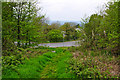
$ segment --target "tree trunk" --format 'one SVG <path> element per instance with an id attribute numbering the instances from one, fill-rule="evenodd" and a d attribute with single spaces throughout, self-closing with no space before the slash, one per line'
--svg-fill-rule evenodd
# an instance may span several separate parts
<path id="1" fill-rule="evenodd" d="M 20 13 L 19 15 L 20 11 L 20 6 L 18 9 L 18 24 L 17 22 L 18 30 L 18 42 L 17 46 L 20 47 L 20 20 L 19 22 L 20 18 Z M 19 6 L 19 5 L 18 4 L 18 6 Z"/>
<path id="2" fill-rule="evenodd" d="M 27 47 L 28 36 L 28 32 L 27 30 L 26 39 L 26 45 Z"/>

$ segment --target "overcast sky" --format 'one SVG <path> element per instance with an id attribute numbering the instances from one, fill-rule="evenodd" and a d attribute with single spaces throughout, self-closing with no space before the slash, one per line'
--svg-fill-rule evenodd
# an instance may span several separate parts
<path id="1" fill-rule="evenodd" d="M 86 14 L 86 16 L 90 16 L 92 14 L 96 13 L 101 6 L 109 1 L 110 0 L 39 0 L 40 2 L 39 6 L 42 7 L 42 14 L 46 14 L 46 17 L 49 17 L 49 20 L 60 21 L 80 21 L 82 17 L 83 18 Z"/>

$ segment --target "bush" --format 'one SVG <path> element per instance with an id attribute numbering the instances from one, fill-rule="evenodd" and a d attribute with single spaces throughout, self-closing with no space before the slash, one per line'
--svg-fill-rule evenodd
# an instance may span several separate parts
<path id="1" fill-rule="evenodd" d="M 69 61 L 70 66 L 69 67 L 71 71 L 71 72 L 75 73 L 78 78 L 99 78 L 103 77 L 100 72 L 96 67 L 96 63 L 93 62 L 91 58 L 85 58 L 88 60 L 80 60 L 76 59 L 78 60 L 72 59 Z"/>
<path id="2" fill-rule="evenodd" d="M 14 69 L 18 66 L 18 65 L 22 63 L 23 62 L 21 61 L 25 59 L 20 55 L 18 53 L 18 55 L 4 56 L 2 56 L 2 62 L 3 60 L 2 66 L 3 70 L 6 69 L 11 69 L 9 68 Z"/>
<path id="3" fill-rule="evenodd" d="M 63 37 L 63 36 L 60 30 L 50 30 L 52 31 L 48 32 L 47 36 L 48 36 L 49 41 L 53 42 L 57 42 L 62 41 Z"/>

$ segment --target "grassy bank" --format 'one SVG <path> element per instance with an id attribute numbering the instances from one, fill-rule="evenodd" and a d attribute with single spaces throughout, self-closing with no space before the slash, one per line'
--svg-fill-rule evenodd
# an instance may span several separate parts
<path id="1" fill-rule="evenodd" d="M 18 51 L 19 55 L 13 56 L 15 55 L 8 56 L 4 56 L 3 59 L 3 70 L 2 77 L 5 78 L 119 78 L 120 72 L 119 70 L 120 66 L 120 56 L 115 56 L 104 50 L 95 51 L 89 50 L 83 50 L 82 48 L 78 47 L 74 47 L 66 48 L 68 47 L 60 48 L 53 48 L 39 47 L 37 48 L 25 48 L 27 49 L 19 48 Z"/>
<path id="2" fill-rule="evenodd" d="M 41 50 L 41 47 L 40 47 L 36 49 L 30 49 L 30 48 L 26 50 L 28 54 L 23 56 L 27 56 L 22 62 L 22 63 L 17 65 L 16 67 L 14 64 L 16 62 L 13 62 L 15 60 L 11 61 L 14 63 L 9 64 L 9 66 L 13 65 L 11 66 L 13 67 L 8 67 L 4 68 L 3 71 L 2 77 L 5 78 L 58 78 L 62 77 L 66 78 L 71 77 L 72 73 L 69 73 L 69 63 L 68 65 L 67 60 L 71 59 L 72 55 L 73 54 L 71 54 L 67 51 L 63 50 L 65 49 L 57 48 L 44 48 L 43 46 Z M 42 54 L 42 52 L 43 51 L 46 53 Z M 24 49 L 22 52 L 25 51 Z"/>

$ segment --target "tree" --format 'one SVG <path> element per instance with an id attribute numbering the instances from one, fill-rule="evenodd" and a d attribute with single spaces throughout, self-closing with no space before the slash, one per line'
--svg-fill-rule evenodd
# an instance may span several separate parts
<path id="1" fill-rule="evenodd" d="M 13 7 L 16 7 L 18 5 L 16 3 L 10 2 L 2 2 L 2 43 L 3 55 L 6 55 L 4 54 L 8 55 L 7 54 L 6 51 L 10 52 L 8 51 L 13 51 L 15 49 L 14 40 L 16 40 L 17 35 L 15 34 L 17 33 L 16 30 L 17 29 L 16 26 L 17 22 L 15 20 L 14 15 L 14 11 Z"/>
<path id="2" fill-rule="evenodd" d="M 99 34 L 98 31 L 99 26 L 100 28 L 101 20 L 104 18 L 102 16 L 97 14 L 92 14 L 94 15 L 91 15 L 88 23 L 85 23 L 84 29 L 87 39 L 86 37 L 86 41 L 89 41 L 91 47 L 94 43 L 94 47 L 95 46 L 94 42 L 97 38 Z"/>
<path id="3" fill-rule="evenodd" d="M 118 2 L 112 1 L 114 2 L 108 2 L 107 6 L 106 4 L 106 9 L 104 10 L 104 14 L 100 15 L 96 14 L 91 15 L 89 21 L 85 20 L 85 24 L 83 26 L 82 30 L 81 30 L 84 35 L 84 37 L 83 37 L 85 41 L 85 42 L 89 44 L 89 47 L 96 47 L 100 49 L 104 49 L 105 48 L 109 51 L 113 52 L 114 53 L 118 53 L 119 55 L 120 49 L 119 51 L 119 46 L 120 42 L 119 44 L 120 35 L 119 32 L 120 34 L 119 27 L 119 18 L 120 20 L 119 16 L 118 18 L 119 14 L 118 15 L 120 7 L 118 5 L 120 2 L 120 1 L 116 0 Z"/>
<path id="4" fill-rule="evenodd" d="M 32 28 L 33 27 L 29 26 L 28 25 L 31 25 L 32 20 L 30 20 L 38 14 L 36 12 L 38 11 L 35 6 L 35 3 L 31 2 L 18 2 L 17 5 L 18 6 L 14 8 L 16 8 L 15 12 L 18 13 L 14 16 L 18 19 L 15 20 L 17 20 L 17 24 L 18 32 L 17 30 L 18 34 L 18 39 L 17 37 L 18 41 L 18 47 L 20 47 L 20 43 L 22 35 L 24 35 L 26 38 L 26 44 L 28 40 L 30 45 L 31 38 L 30 34 L 29 36 L 30 31 Z M 27 24 L 27 27 L 23 27 L 26 26 Z M 25 30 L 27 31 L 24 31 Z M 25 33 L 22 33 L 23 32 Z"/>
<path id="5" fill-rule="evenodd" d="M 108 8 L 104 11 L 106 12 L 104 19 L 104 24 L 101 26 L 104 26 L 105 30 L 106 38 L 106 44 L 108 48 L 109 49 L 114 53 L 119 53 L 120 52 L 119 49 L 119 42 L 120 38 L 119 23 L 119 13 L 118 15 L 120 7 L 119 6 L 120 1 L 118 0 L 115 2 L 116 1 L 110 2 L 108 2 L 107 7 Z"/>
<path id="6" fill-rule="evenodd" d="M 52 31 L 48 32 L 48 35 L 47 33 L 49 41 L 53 42 L 57 42 L 62 41 L 63 37 L 63 35 L 61 31 L 59 30 L 53 29 L 55 30 L 50 30 Z"/>
<path id="7" fill-rule="evenodd" d="M 37 16 L 37 11 L 41 9 L 39 9 L 36 7 L 36 2 L 3 2 L 2 5 L 2 27 L 3 25 L 2 32 L 3 32 L 2 37 L 3 45 L 2 43 L 3 49 L 8 51 L 8 49 L 14 51 L 10 48 L 15 47 L 14 42 L 18 41 L 17 42 L 17 46 L 20 47 L 21 47 L 21 42 L 25 43 L 25 41 L 30 44 L 31 41 L 36 41 L 39 36 L 40 32 L 39 34 L 40 26 L 41 28 L 42 21 L 41 20 L 44 18 L 44 16 Z M 41 22 L 40 24 L 37 24 L 37 21 L 35 24 L 35 19 L 36 17 L 39 21 L 41 21 Z M 38 26 L 39 25 L 39 28 Z"/>
<path id="8" fill-rule="evenodd" d="M 64 23 L 60 28 L 61 31 L 65 31 L 65 36 L 66 34 L 65 39 L 68 41 L 72 39 L 74 39 L 75 29 L 75 28 L 68 23 Z"/>
<path id="9" fill-rule="evenodd" d="M 60 25 L 57 21 L 56 23 L 52 23 L 52 24 L 47 26 L 44 30 L 45 35 L 46 34 L 50 31 L 54 29 L 59 29 Z"/>

